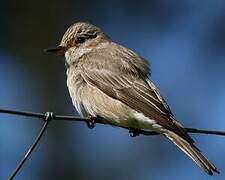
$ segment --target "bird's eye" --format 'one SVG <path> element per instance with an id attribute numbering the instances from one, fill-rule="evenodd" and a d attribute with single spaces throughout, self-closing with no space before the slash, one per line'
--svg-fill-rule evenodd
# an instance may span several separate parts
<path id="1" fill-rule="evenodd" d="M 87 34 L 83 34 L 77 37 L 76 39 L 76 43 L 80 44 L 85 42 L 85 41 L 89 39 L 93 39 L 97 37 L 97 33 L 85 33 Z"/>
<path id="2" fill-rule="evenodd" d="M 77 43 L 81 43 L 85 42 L 85 37 L 81 36 L 79 38 L 78 36 L 76 41 Z"/>

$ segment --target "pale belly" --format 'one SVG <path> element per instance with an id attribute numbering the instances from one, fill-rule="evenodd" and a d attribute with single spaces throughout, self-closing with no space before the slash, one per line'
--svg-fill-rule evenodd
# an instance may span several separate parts
<path id="1" fill-rule="evenodd" d="M 136 128 L 147 129 L 155 130 L 155 128 L 159 129 L 158 128 L 154 120 L 149 119 L 142 114 L 132 109 L 128 106 L 117 100 L 110 97 L 95 87 L 86 83 L 83 79 L 81 75 L 76 70 L 76 73 L 67 73 L 67 84 L 70 95 L 72 99 L 73 104 L 80 115 L 84 117 L 90 116 L 93 117 L 101 117 L 105 123 L 117 126 L 124 127 Z"/>

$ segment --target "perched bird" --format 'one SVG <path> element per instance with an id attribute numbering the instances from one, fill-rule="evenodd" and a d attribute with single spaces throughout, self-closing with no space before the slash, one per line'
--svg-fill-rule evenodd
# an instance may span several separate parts
<path id="1" fill-rule="evenodd" d="M 181 124 L 177 121 L 163 97 L 160 95 L 159 91 L 150 79 L 150 71 L 148 62 L 143 58 L 134 52 L 114 42 L 99 28 L 93 25 L 83 22 L 78 22 L 69 27 L 62 39 L 60 45 L 55 48 L 48 49 L 47 52 L 51 52 L 63 55 L 65 55 L 65 62 L 67 69 L 67 84 L 73 104 L 81 116 L 86 117 L 100 117 L 104 123 L 110 124 L 115 126 L 138 129 L 145 129 L 157 132 L 168 138 L 193 160 L 201 168 L 211 176 L 213 172 L 220 173 L 217 169 L 207 158 L 203 156 L 198 148 L 194 145 L 194 141 L 188 134 Z"/>

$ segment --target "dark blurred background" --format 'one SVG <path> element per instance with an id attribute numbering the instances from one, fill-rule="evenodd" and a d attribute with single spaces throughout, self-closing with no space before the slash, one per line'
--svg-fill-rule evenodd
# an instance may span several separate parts
<path id="1" fill-rule="evenodd" d="M 53 111 L 58 114 L 77 115 L 72 105 L 67 89 L 64 63 L 63 58 L 45 54 L 42 50 L 58 43 L 68 26 L 78 21 L 88 21 L 102 28 L 115 41 L 137 52 L 147 59 L 151 60 L 152 78 L 159 88 L 171 107 L 178 120 L 182 122 L 184 126 L 209 129 L 225 130 L 225 30 L 225 1 L 220 0 L 216 1 L 208 0 L 203 1 L 185 0 L 181 1 L 175 0 L 152 0 L 148 1 L 124 0 L 105 1 L 101 0 L 90 1 L 54 0 L 22 0 L 18 1 L 6 0 L 0 0 L 0 7 L 0 104 L 0 108 L 5 108 L 40 112 Z M 110 180 L 119 179 L 123 180 L 176 179 L 225 179 L 225 138 L 221 137 L 196 134 L 192 136 L 207 157 L 215 163 L 222 173 L 211 178 L 203 172 L 186 156 L 168 141 L 160 136 L 130 138 L 126 130 L 99 125 L 93 130 L 88 129 L 84 123 L 78 123 L 62 121 L 56 121 L 51 123 L 40 144 L 17 176 L 17 180 L 47 180 L 52 179 L 59 180 L 76 179 L 101 180 L 105 179 Z M 0 115 L 0 179 L 6 179 L 14 168 L 34 139 L 43 123 L 35 119 L 5 115 Z"/>

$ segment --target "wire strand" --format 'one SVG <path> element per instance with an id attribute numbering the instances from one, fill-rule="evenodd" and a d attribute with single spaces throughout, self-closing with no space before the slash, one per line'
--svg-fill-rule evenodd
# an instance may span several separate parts
<path id="1" fill-rule="evenodd" d="M 76 116 L 72 116 L 54 115 L 53 112 L 46 112 L 45 114 L 41 113 L 30 112 L 24 111 L 20 111 L 5 109 L 0 109 L 0 113 L 7 114 L 23 116 L 27 117 L 31 117 L 41 119 L 45 121 L 39 133 L 35 139 L 33 143 L 29 148 L 24 156 L 11 174 L 8 180 L 12 180 L 18 173 L 31 154 L 38 144 L 47 128 L 51 120 L 64 120 L 68 121 L 85 122 L 88 124 L 88 127 L 94 127 L 95 123 L 104 124 L 106 124 L 100 119 L 102 118 L 96 118 L 94 119 L 90 117 L 91 118 L 84 118 Z M 225 136 L 225 131 L 206 130 L 202 129 L 190 128 L 185 128 L 188 133 L 196 133 L 201 134 L 216 135 Z M 125 127 L 120 127 L 123 128 L 128 129 L 131 137 L 134 137 L 140 135 L 144 135 L 149 136 L 158 135 L 159 133 L 152 131 L 147 131 L 140 129 L 133 129 Z"/>
<path id="2" fill-rule="evenodd" d="M 9 180 L 12 180 L 17 174 L 22 167 L 33 151 L 38 144 L 47 128 L 49 124 L 50 120 L 54 119 L 53 118 L 53 113 L 49 112 L 46 113 L 46 118 L 44 120 L 45 122 L 40 131 L 38 135 L 33 143 L 27 151 L 23 158 L 21 160 L 16 167 L 12 173 L 9 178 Z"/>
<path id="3" fill-rule="evenodd" d="M 42 113 L 38 113 L 25 111 L 20 111 L 5 109 L 0 109 L 0 113 L 15 115 L 18 115 L 28 117 L 32 117 L 41 119 L 46 118 L 46 114 Z M 203 134 L 214 135 L 225 136 L 225 131 L 209 130 L 194 128 L 185 128 L 188 133 L 194 133 Z M 77 116 L 70 116 L 58 115 L 54 115 L 54 120 L 62 120 L 71 121 L 84 122 L 89 123 L 87 122 L 93 121 L 89 118 L 85 118 Z M 138 133 L 144 135 L 148 136 L 157 135 L 159 134 L 157 132 L 141 130 L 139 129 L 135 129 L 133 130 L 140 132 Z M 100 119 L 95 119 L 95 123 L 104 124 L 106 124 Z M 123 128 L 130 130 L 131 129 L 124 127 L 120 127 Z"/>

